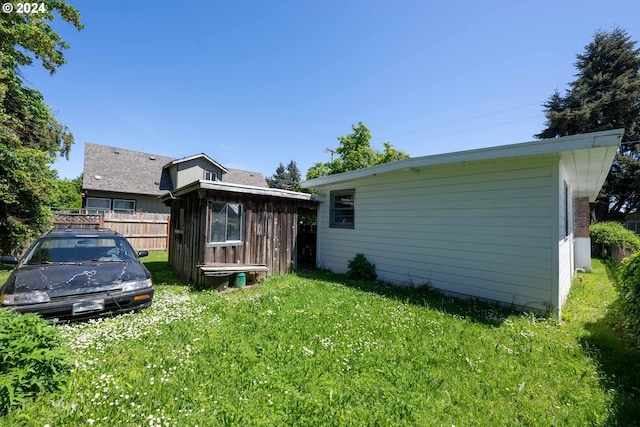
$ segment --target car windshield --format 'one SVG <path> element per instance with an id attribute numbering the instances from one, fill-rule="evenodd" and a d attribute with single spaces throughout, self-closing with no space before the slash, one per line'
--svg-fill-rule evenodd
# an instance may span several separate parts
<path id="1" fill-rule="evenodd" d="M 51 237 L 45 237 L 39 240 L 25 256 L 23 264 L 27 265 L 57 263 L 65 263 L 104 262 L 120 262 L 135 259 L 135 252 L 127 241 L 122 236 L 103 236 L 91 235 L 83 236 L 73 235 L 75 236 Z"/>

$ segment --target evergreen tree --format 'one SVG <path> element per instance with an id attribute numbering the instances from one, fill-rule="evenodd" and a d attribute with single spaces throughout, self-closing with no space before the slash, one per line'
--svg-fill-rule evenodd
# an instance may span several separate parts
<path id="1" fill-rule="evenodd" d="M 286 167 L 280 162 L 273 177 L 266 178 L 269 187 L 295 191 L 300 191 L 300 184 L 301 178 L 299 170 L 295 161 L 291 160 Z"/>
<path id="2" fill-rule="evenodd" d="M 575 80 L 569 84 L 569 88 L 563 96 L 556 90 L 544 105 L 547 120 L 545 124 L 546 128 L 535 137 L 548 138 L 620 128 L 625 128 L 625 133 L 621 146 L 594 209 L 598 220 L 622 219 L 626 213 L 637 212 L 640 207 L 640 147 L 638 143 L 640 136 L 640 50 L 635 48 L 636 42 L 631 40 L 627 32 L 616 27 L 612 32 L 600 31 L 596 32 L 593 41 L 586 46 L 584 52 L 578 55 L 575 65 L 578 71 Z"/>

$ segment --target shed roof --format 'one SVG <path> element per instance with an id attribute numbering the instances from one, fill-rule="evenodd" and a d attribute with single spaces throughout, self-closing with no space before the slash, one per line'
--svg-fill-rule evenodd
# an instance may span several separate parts
<path id="1" fill-rule="evenodd" d="M 597 196 L 609 172 L 625 129 L 614 129 L 605 131 L 499 146 L 405 159 L 348 172 L 316 178 L 301 183 L 302 188 L 319 188 L 388 173 L 416 170 L 438 166 L 453 166 L 457 164 L 479 161 L 490 161 L 499 159 L 552 156 L 561 159 L 574 189 L 574 197 L 588 197 L 593 201 Z"/>
<path id="2" fill-rule="evenodd" d="M 315 201 L 315 196 L 310 194 L 274 188 L 245 185 L 221 181 L 210 181 L 200 180 L 189 184 L 169 193 L 167 193 L 160 197 L 160 201 L 164 202 L 171 199 L 180 197 L 198 190 L 208 190 L 232 193 L 246 194 L 250 195 L 281 198 L 303 201 Z"/>

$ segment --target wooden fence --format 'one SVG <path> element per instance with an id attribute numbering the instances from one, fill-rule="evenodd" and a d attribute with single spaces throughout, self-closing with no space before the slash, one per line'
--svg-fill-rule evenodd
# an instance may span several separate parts
<path id="1" fill-rule="evenodd" d="M 136 250 L 168 250 L 169 222 L 169 214 L 153 213 L 123 213 L 107 212 L 103 214 L 61 213 L 57 213 L 53 223 L 57 226 L 69 226 L 83 228 L 90 228 L 101 227 L 110 229 L 124 235 Z"/>

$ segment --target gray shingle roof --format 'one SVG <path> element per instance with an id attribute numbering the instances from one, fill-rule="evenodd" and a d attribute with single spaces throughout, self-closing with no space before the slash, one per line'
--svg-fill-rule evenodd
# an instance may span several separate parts
<path id="1" fill-rule="evenodd" d="M 168 157 L 107 146 L 90 143 L 85 143 L 83 182 L 82 189 L 151 195 L 160 195 L 165 193 L 159 189 L 163 166 L 174 159 Z"/>
<path id="2" fill-rule="evenodd" d="M 172 187 L 168 174 L 163 174 L 163 167 L 176 160 L 174 158 L 85 142 L 83 181 L 82 188 L 86 190 L 95 190 L 124 193 L 140 194 L 160 196 Z M 233 183 L 261 187 L 268 187 L 264 177 L 259 173 L 227 168 L 228 173 L 223 175 L 222 180 Z"/>
<path id="3" fill-rule="evenodd" d="M 228 173 L 224 174 L 222 178 L 222 181 L 236 184 L 268 188 L 268 185 L 262 174 L 255 172 L 227 168 Z"/>

